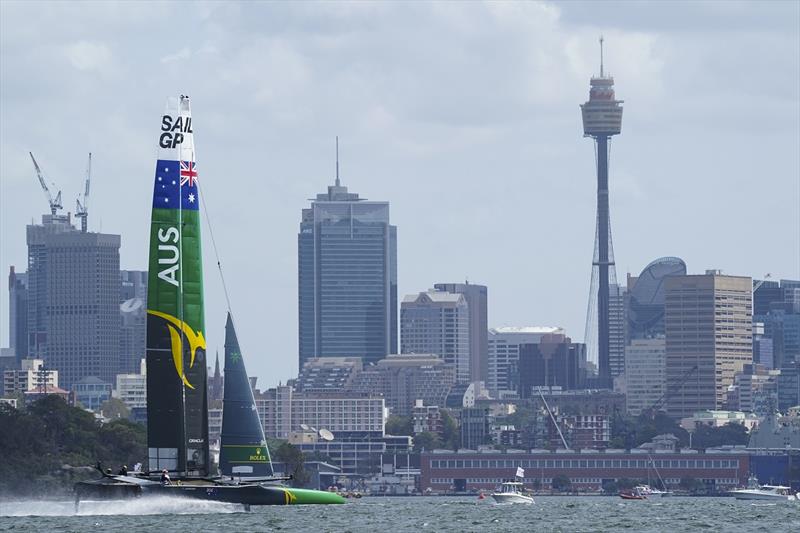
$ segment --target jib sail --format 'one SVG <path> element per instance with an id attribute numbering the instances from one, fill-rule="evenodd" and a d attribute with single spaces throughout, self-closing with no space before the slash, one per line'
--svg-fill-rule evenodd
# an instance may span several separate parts
<path id="1" fill-rule="evenodd" d="M 226 326 L 225 351 L 223 413 L 220 452 L 220 471 L 223 476 L 250 477 L 268 477 L 273 475 L 271 460 L 263 430 L 233 324 L 230 313 L 228 314 Z"/>

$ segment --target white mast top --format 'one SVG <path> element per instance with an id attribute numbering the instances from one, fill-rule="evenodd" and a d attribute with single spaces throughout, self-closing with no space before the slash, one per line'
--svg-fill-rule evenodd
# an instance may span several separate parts
<path id="1" fill-rule="evenodd" d="M 599 39 L 600 49 L 600 78 L 604 77 L 603 53 L 603 47 L 604 37 L 601 35 Z"/>

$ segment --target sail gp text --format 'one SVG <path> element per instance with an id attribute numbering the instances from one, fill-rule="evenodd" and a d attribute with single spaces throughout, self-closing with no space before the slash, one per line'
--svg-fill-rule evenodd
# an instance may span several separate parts
<path id="1" fill-rule="evenodd" d="M 186 133 L 193 133 L 192 128 L 192 118 L 188 117 L 180 116 L 176 119 L 169 115 L 163 115 L 161 129 L 164 133 L 161 134 L 158 145 L 162 148 L 174 148 L 181 144 L 184 140 Z"/>

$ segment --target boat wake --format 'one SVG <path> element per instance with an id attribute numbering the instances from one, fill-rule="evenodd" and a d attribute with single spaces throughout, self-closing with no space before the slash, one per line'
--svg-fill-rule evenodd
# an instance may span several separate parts
<path id="1" fill-rule="evenodd" d="M 238 505 L 220 502 L 197 500 L 164 496 L 113 501 L 82 500 L 76 514 L 74 501 L 62 501 L 24 500 L 0 503 L 0 516 L 73 516 L 134 515 L 139 516 L 169 514 L 179 515 L 188 514 L 217 514 L 242 512 L 242 507 Z"/>

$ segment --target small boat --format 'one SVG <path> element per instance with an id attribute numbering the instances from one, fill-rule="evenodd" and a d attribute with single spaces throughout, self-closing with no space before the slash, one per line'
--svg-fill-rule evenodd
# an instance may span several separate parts
<path id="1" fill-rule="evenodd" d="M 491 494 L 496 503 L 534 503 L 534 499 L 530 496 L 523 494 L 524 469 L 518 465 L 515 476 L 514 481 L 508 481 L 501 483 L 499 490 Z"/>
<path id="2" fill-rule="evenodd" d="M 779 485 L 760 485 L 756 477 L 752 474 L 748 479 L 748 483 L 747 488 L 734 490 L 730 492 L 736 499 L 745 500 L 791 501 L 796 501 L 800 502 L 800 495 L 792 493 L 790 487 Z"/>
<path id="3" fill-rule="evenodd" d="M 500 485 L 500 489 L 491 495 L 497 503 L 535 503 L 533 498 L 522 493 L 521 490 L 523 486 L 523 483 L 514 481 L 516 482 L 505 482 Z"/>

